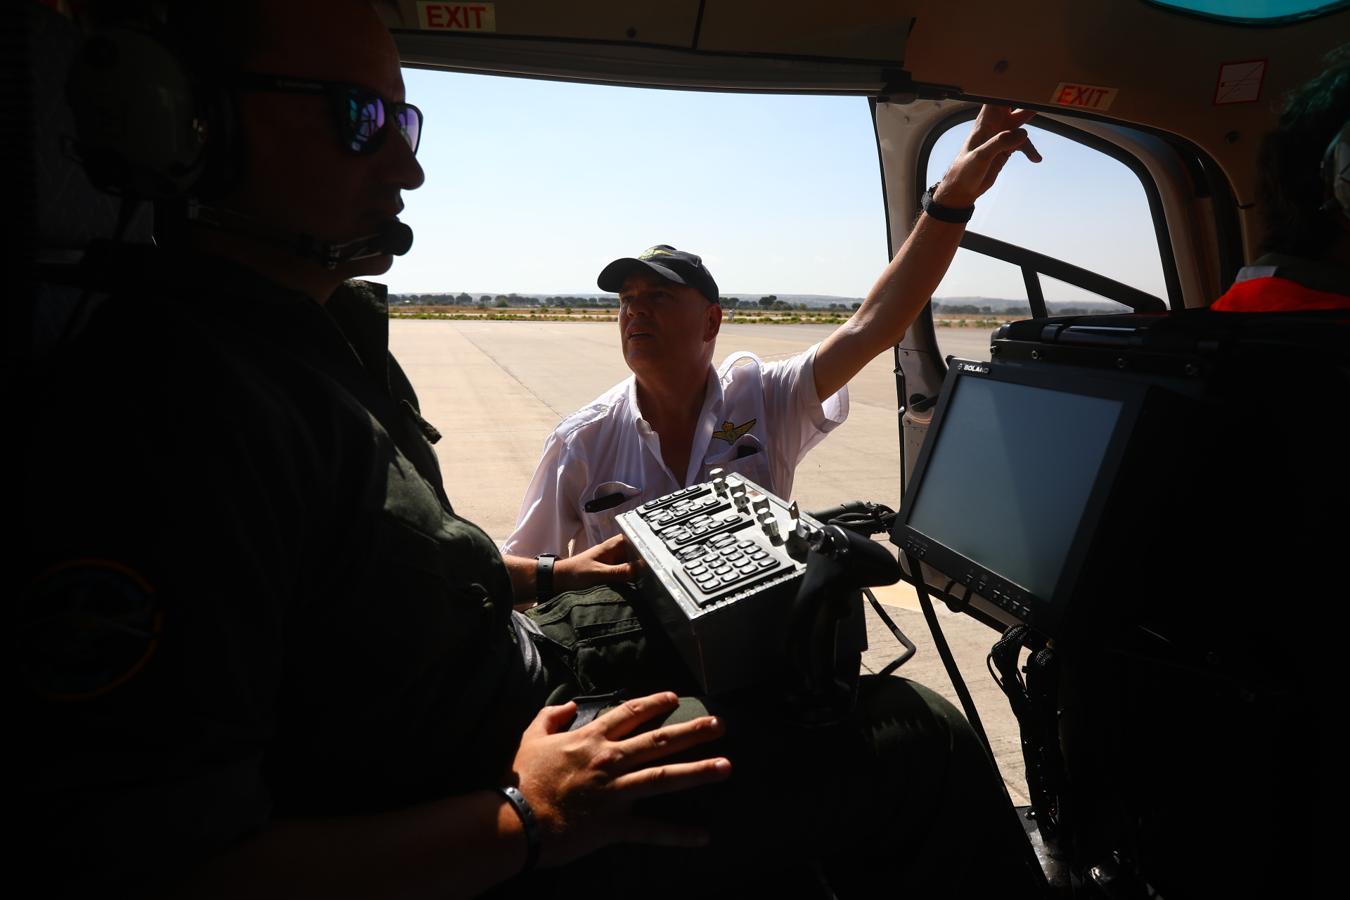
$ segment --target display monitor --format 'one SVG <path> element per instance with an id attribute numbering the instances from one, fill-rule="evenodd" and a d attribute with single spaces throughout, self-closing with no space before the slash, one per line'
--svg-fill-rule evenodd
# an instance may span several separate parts
<path id="1" fill-rule="evenodd" d="M 1148 385 L 1066 367 L 1038 368 L 954 360 L 892 536 L 898 545 L 957 583 L 1005 613 L 1000 617 L 1053 629 L 1072 588 Z"/>

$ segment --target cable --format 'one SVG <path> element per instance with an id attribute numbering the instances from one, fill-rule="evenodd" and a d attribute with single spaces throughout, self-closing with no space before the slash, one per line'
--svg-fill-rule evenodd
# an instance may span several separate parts
<path id="1" fill-rule="evenodd" d="M 912 573 L 916 575 L 914 583 L 919 596 L 920 605 L 933 637 L 937 650 L 970 723 L 992 763 L 994 758 L 992 748 L 975 705 L 944 636 L 918 563 L 907 551 L 902 551 Z M 949 590 L 954 581 L 948 583 Z"/>
<path id="2" fill-rule="evenodd" d="M 943 634 L 919 564 L 907 551 L 902 551 L 911 572 L 916 575 L 914 582 L 925 618 L 929 625 L 935 644 L 968 719 L 987 755 L 987 759 L 1007 801 L 1009 813 L 1016 815 L 1016 808 L 1006 783 L 1001 776 L 991 745 L 971 696 Z M 1028 871 L 1044 889 L 1048 887 L 1048 881 L 1030 841 L 1026 841 L 1024 855 Z M 969 598 L 971 591 L 969 586 L 960 602 L 964 605 Z M 955 580 L 951 580 L 943 590 L 948 594 Z"/>
<path id="3" fill-rule="evenodd" d="M 869 536 L 888 531 L 896 516 L 894 511 L 883 505 L 865 501 L 850 501 L 810 515 L 828 526 L 838 526 L 862 535 Z M 891 674 L 915 655 L 917 647 L 883 609 L 881 604 L 869 588 L 863 588 L 863 593 L 868 599 L 877 615 L 905 650 L 895 659 L 882 668 L 877 674 L 882 677 Z"/>
<path id="4" fill-rule="evenodd" d="M 995 683 L 999 685 L 1008 699 L 1014 715 L 1021 721 L 1026 701 L 1026 686 L 1018 664 L 1024 639 L 1029 630 L 1025 624 L 1017 624 L 1008 627 L 1000 638 L 991 648 L 986 657 L 986 665 Z"/>
<path id="5" fill-rule="evenodd" d="M 868 501 L 850 501 L 824 510 L 807 513 L 825 525 L 837 525 L 855 532 L 869 536 L 889 531 L 897 514 L 886 506 Z"/>
<path id="6" fill-rule="evenodd" d="M 863 593 L 871 603 L 875 612 L 897 640 L 905 647 L 905 651 L 899 656 L 880 670 L 876 675 L 883 677 L 891 674 L 916 654 L 917 647 L 894 622 L 885 611 L 870 589 L 864 588 Z"/>

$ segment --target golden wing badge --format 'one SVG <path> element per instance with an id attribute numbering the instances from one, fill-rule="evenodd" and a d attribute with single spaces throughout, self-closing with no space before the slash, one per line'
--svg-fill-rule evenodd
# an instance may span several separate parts
<path id="1" fill-rule="evenodd" d="M 713 438 L 723 440 L 730 444 L 735 444 L 733 443 L 748 432 L 756 423 L 757 419 L 752 419 L 747 422 L 740 425 L 734 425 L 731 420 L 727 420 L 722 423 L 721 429 L 713 433 Z"/>

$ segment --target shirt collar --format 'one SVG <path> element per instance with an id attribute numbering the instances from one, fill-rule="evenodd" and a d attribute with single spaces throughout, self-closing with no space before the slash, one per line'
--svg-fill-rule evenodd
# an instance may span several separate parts
<path id="1" fill-rule="evenodd" d="M 719 416 L 725 399 L 720 377 L 716 370 L 709 365 L 703 406 L 700 413 L 700 422 L 708 418 L 709 413 Z M 636 376 L 630 375 L 626 382 L 626 401 L 639 428 L 644 433 L 651 433 L 651 427 L 642 415 L 636 392 Z"/>
<path id="2" fill-rule="evenodd" d="M 690 451 L 689 468 L 684 477 L 684 484 L 692 483 L 700 472 L 715 430 L 721 417 L 725 401 L 721 378 L 716 370 L 709 366 L 707 386 L 705 392 L 705 402 L 700 414 Z"/>
<path id="3" fill-rule="evenodd" d="M 704 402 L 699 415 L 691 448 L 688 471 L 684 473 L 672 473 L 682 485 L 689 483 L 691 478 L 700 471 L 725 401 L 721 379 L 716 369 L 709 365 L 705 385 Z M 636 377 L 631 374 L 627 381 L 626 398 L 632 413 L 635 427 L 644 440 L 655 434 L 649 422 L 642 416 L 636 392 Z M 659 458 L 653 447 L 653 454 Z"/>
<path id="4" fill-rule="evenodd" d="M 339 285 L 326 305 L 320 305 L 309 296 L 277 284 L 249 268 L 225 258 L 189 250 L 166 252 L 155 250 L 149 260 L 148 279 L 167 293 L 191 300 L 176 305 L 201 315 L 226 319 L 277 342 L 296 348 L 310 346 L 324 356 L 336 359 L 353 357 L 386 391 L 389 383 L 387 294 L 383 284 L 352 279 Z"/>

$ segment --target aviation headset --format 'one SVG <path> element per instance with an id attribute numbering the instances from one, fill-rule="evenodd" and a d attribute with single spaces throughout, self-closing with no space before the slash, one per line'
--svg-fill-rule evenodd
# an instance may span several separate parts
<path id="1" fill-rule="evenodd" d="M 107 29 L 88 38 L 76 57 L 67 82 L 67 97 L 76 125 L 75 148 L 95 186 L 130 199 L 166 200 L 209 197 L 219 194 L 237 177 L 241 155 L 236 138 L 238 130 L 230 95 L 203 66 L 191 66 L 172 33 L 120 27 Z"/>
<path id="2" fill-rule="evenodd" d="M 1323 156 L 1321 164 L 1321 175 L 1325 190 L 1326 199 L 1322 209 L 1330 211 L 1338 208 L 1343 215 L 1350 217 L 1350 120 L 1348 120 L 1329 144 Z"/>
<path id="3" fill-rule="evenodd" d="M 210 66 L 209 54 L 188 55 L 184 41 L 172 29 L 146 30 L 120 26 L 92 35 L 77 54 L 67 84 L 67 97 L 76 125 L 75 149 L 95 186 L 129 200 L 184 201 L 189 218 L 204 226 L 241 235 L 285 249 L 331 269 L 341 262 L 387 254 L 404 255 L 412 245 L 412 230 L 394 219 L 375 232 L 339 242 L 325 241 L 309 234 L 285 232 L 249 216 L 208 205 L 224 193 L 242 173 L 243 159 L 240 122 L 221 65 Z M 194 65 L 190 59 L 206 59 Z"/>

